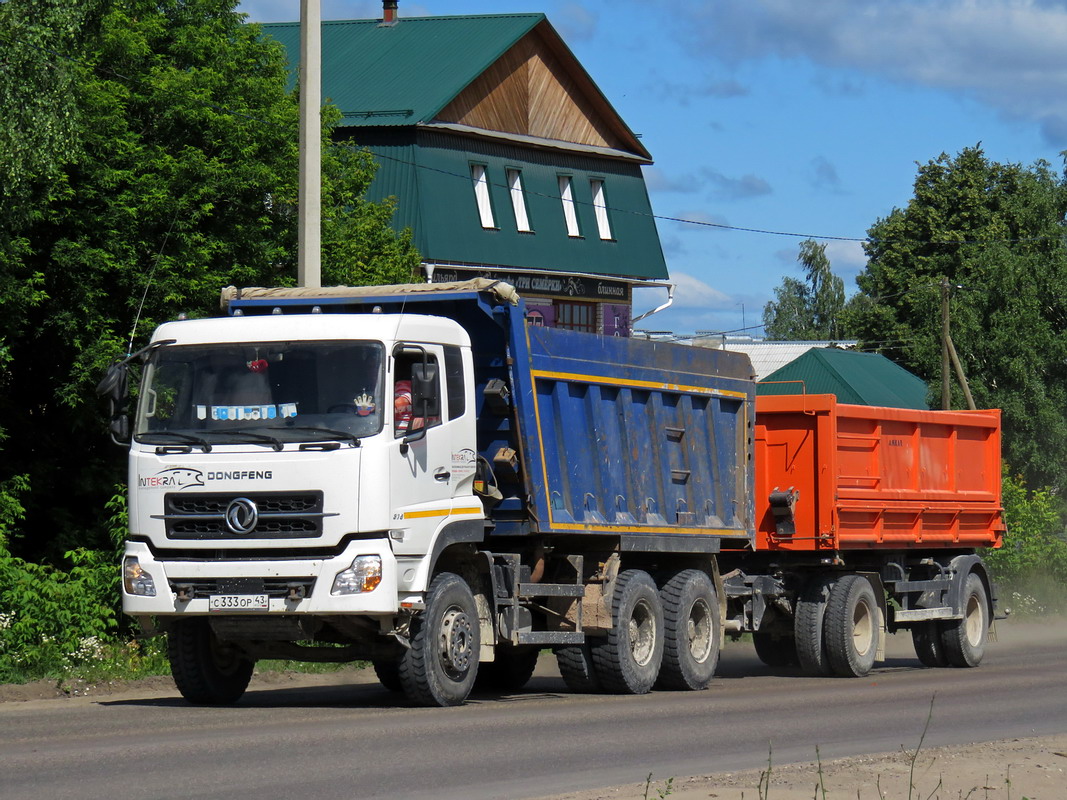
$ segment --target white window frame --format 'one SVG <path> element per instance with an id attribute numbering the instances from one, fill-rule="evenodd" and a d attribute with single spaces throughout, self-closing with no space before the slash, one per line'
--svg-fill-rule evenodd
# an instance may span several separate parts
<path id="1" fill-rule="evenodd" d="M 614 239 L 611 229 L 606 200 L 604 185 L 604 179 L 598 178 L 590 178 L 590 185 L 596 220 L 600 239 L 609 241 Z"/>
<path id="2" fill-rule="evenodd" d="M 517 168 L 507 168 L 506 173 L 515 219 L 517 232 L 532 233 L 533 229 L 530 225 L 526 204 L 521 170 Z"/>
<path id="3" fill-rule="evenodd" d="M 571 175 L 558 175 L 558 183 L 565 222 L 568 236 L 574 238 L 581 238 L 581 232 L 579 227 L 573 193 L 573 183 Z"/>
<path id="4" fill-rule="evenodd" d="M 483 229 L 496 229 L 489 189 L 486 166 L 482 164 L 471 163 L 470 169 L 479 217 Z"/>

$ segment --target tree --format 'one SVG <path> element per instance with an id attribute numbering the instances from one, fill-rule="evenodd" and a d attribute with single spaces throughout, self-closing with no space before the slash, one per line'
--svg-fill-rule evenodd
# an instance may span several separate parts
<path id="1" fill-rule="evenodd" d="M 809 239 L 801 242 L 797 259 L 805 271 L 805 282 L 789 277 L 784 278 L 781 286 L 775 289 L 776 300 L 766 304 L 763 315 L 766 337 L 772 340 L 831 340 L 839 338 L 842 333 L 839 319 L 845 306 L 844 285 L 842 279 L 834 275 L 825 252 L 827 246 Z"/>
<path id="2" fill-rule="evenodd" d="M 14 555 L 55 558 L 77 544 L 108 543 L 102 508 L 121 476 L 121 452 L 108 443 L 92 388 L 107 363 L 141 343 L 158 323 L 185 311 L 195 316 L 217 313 L 219 289 L 226 285 L 288 285 L 296 274 L 297 99 L 289 89 L 283 49 L 235 11 L 236 0 L 91 0 L 67 5 L 59 0 L 8 0 L 0 3 L 0 49 L 6 77 L 0 95 L 0 197 L 18 200 L 0 203 L 0 417 L 8 433 L 0 473 L 0 497 L 26 517 L 8 537 Z M 370 153 L 328 145 L 335 110 L 324 125 L 323 194 L 324 281 L 391 282 L 409 279 L 419 259 L 408 234 L 396 235 L 388 226 L 392 206 L 368 203 L 362 197 L 375 171 Z M 34 145 L 5 148 L 24 137 Z"/>
<path id="3" fill-rule="evenodd" d="M 852 309 L 848 319 L 854 334 L 929 382 L 936 405 L 940 405 L 941 323 L 941 280 L 946 277 L 953 286 L 950 308 L 951 334 L 978 406 L 1003 409 L 1004 447 L 1008 462 L 1033 486 L 1050 486 L 1062 492 L 1067 486 L 1067 249 L 1062 223 L 1067 206 L 1067 183 L 1043 161 L 1028 167 L 990 162 L 979 146 L 920 165 L 909 205 L 877 221 L 869 230 L 868 265 L 856 280 L 864 300 Z M 961 397 L 954 388 L 953 406 L 961 406 Z"/>

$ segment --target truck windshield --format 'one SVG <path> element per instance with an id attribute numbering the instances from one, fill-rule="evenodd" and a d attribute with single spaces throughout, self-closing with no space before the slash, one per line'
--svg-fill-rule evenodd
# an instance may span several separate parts
<path id="1" fill-rule="evenodd" d="M 201 441 L 212 443 L 265 443 L 317 441 L 363 437 L 378 433 L 382 426 L 383 346 L 375 341 L 320 341 L 198 345 L 171 345 L 153 350 L 146 365 L 133 436 L 140 442 L 162 444 Z"/>

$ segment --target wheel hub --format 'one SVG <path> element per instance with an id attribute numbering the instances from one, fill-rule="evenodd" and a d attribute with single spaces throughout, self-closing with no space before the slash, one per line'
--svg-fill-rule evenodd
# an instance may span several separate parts
<path id="1" fill-rule="evenodd" d="M 442 619 L 440 642 L 440 651 L 442 662 L 449 673 L 454 677 L 464 675 L 470 668 L 473 654 L 472 649 L 473 638 L 471 621 L 467 614 L 460 609 L 450 608 L 444 615 Z"/>

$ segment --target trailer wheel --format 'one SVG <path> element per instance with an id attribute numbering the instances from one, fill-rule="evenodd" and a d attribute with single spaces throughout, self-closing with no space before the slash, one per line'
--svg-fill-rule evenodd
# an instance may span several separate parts
<path id="1" fill-rule="evenodd" d="M 868 674 L 873 666 L 877 648 L 879 611 L 876 597 L 870 582 L 861 576 L 852 574 L 841 577 L 831 589 L 826 609 L 824 632 L 826 655 L 834 674 L 846 677 L 862 677 Z"/>
<path id="2" fill-rule="evenodd" d="M 457 575 L 445 572 L 436 576 L 431 583 L 427 595 L 424 611 L 412 620 L 410 646 L 399 661 L 399 677 L 404 692 L 412 703 L 425 706 L 452 706 L 462 704 L 470 694 L 477 674 L 480 645 L 479 621 L 476 603 L 470 587 Z"/>
<path id="3" fill-rule="evenodd" d="M 954 667 L 977 667 L 982 660 L 987 639 L 989 625 L 987 593 L 982 579 L 972 571 L 967 577 L 964 585 L 963 602 L 963 619 L 943 621 L 940 625 L 942 646 L 947 663 Z"/>
<path id="4" fill-rule="evenodd" d="M 391 692 L 401 692 L 403 689 L 399 674 L 399 663 L 396 661 L 377 660 L 372 662 L 375 673 L 379 681 L 384 688 Z"/>
<path id="5" fill-rule="evenodd" d="M 207 618 L 190 618 L 175 621 L 167 634 L 167 650 L 174 681 L 182 696 L 191 703 L 202 705 L 221 705 L 234 703 L 243 695 L 251 679 L 255 662 L 242 656 L 237 650 L 220 642 L 212 631 Z"/>
<path id="6" fill-rule="evenodd" d="M 798 663 L 805 673 L 814 676 L 826 676 L 831 674 L 831 668 L 825 652 L 823 631 L 826 606 L 830 592 L 835 580 L 831 575 L 820 575 L 814 577 L 805 585 L 796 602 L 794 622 L 795 641 Z"/>
<path id="7" fill-rule="evenodd" d="M 536 646 L 517 647 L 498 645 L 495 661 L 480 663 L 476 683 L 476 689 L 508 693 L 521 690 L 531 678 L 536 667 L 540 651 Z"/>
<path id="8" fill-rule="evenodd" d="M 912 640 L 917 657 L 924 666 L 934 668 L 946 667 L 948 663 L 942 644 L 940 626 L 938 622 L 932 620 L 913 624 L 911 631 Z"/>
<path id="9" fill-rule="evenodd" d="M 579 693 L 596 693 L 602 691 L 602 686 L 593 666 L 590 643 L 557 647 L 555 653 L 560 674 L 569 689 Z"/>
<path id="10" fill-rule="evenodd" d="M 660 589 L 664 620 L 664 644 L 662 664 L 656 686 L 660 688 L 680 690 L 700 690 L 706 688 L 713 678 L 719 656 L 720 630 L 719 605 L 713 584 L 705 572 L 694 569 L 687 569 L 676 574 Z"/>
<path id="11" fill-rule="evenodd" d="M 664 644 L 664 616 L 659 594 L 653 580 L 646 572 L 639 570 L 626 570 L 617 577 L 611 603 L 612 626 L 607 637 L 593 641 L 591 648 L 594 667 L 603 688 L 610 692 L 626 694 L 643 694 L 650 691 L 656 680 L 661 666 Z"/>
<path id="12" fill-rule="evenodd" d="M 753 632 L 753 643 L 757 657 L 766 665 L 770 667 L 781 667 L 794 666 L 798 664 L 798 657 L 795 636 L 787 635 L 774 636 L 768 632 Z"/>

